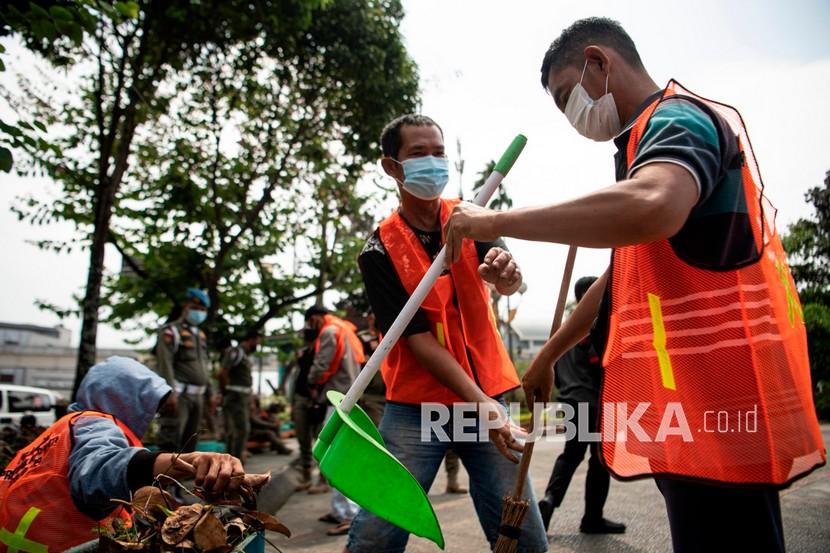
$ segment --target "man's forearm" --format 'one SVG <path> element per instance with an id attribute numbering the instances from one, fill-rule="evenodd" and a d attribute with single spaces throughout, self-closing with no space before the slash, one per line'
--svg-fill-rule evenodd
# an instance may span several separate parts
<path id="1" fill-rule="evenodd" d="M 691 175 L 679 166 L 663 167 L 667 163 L 644 167 L 632 178 L 576 199 L 548 206 L 524 208 L 491 214 L 491 233 L 499 235 L 528 240 L 553 242 L 595 248 L 617 247 L 654 241 L 671 237 L 679 231 L 697 199 L 697 187 Z"/>
<path id="2" fill-rule="evenodd" d="M 410 349 L 418 362 L 425 368 L 442 384 L 450 389 L 465 401 L 470 402 L 482 402 L 488 399 L 484 393 L 469 376 L 447 350 L 439 344 L 431 333 L 423 332 L 405 338 Z"/>
<path id="3" fill-rule="evenodd" d="M 589 334 L 592 325 L 597 316 L 602 296 L 607 284 L 608 270 L 601 277 L 594 282 L 582 298 L 570 316 L 543 347 L 539 354 L 541 358 L 546 360 L 551 366 L 569 350 L 575 346 L 582 339 Z"/>

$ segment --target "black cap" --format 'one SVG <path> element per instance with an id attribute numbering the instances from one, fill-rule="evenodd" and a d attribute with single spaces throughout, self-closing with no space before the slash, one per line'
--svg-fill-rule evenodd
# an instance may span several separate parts
<path id="1" fill-rule="evenodd" d="M 574 286 L 574 291 L 577 302 L 581 301 L 582 297 L 598 278 L 595 276 L 586 276 L 577 280 Z"/>

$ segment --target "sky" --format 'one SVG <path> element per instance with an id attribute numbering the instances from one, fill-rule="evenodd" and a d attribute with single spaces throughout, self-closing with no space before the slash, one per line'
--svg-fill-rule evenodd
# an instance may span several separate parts
<path id="1" fill-rule="evenodd" d="M 830 2 L 820 0 L 656 2 L 646 1 L 571 1 L 405 0 L 406 16 L 401 27 L 409 53 L 420 67 L 422 110 L 442 125 L 451 164 L 457 160 L 456 142 L 460 140 L 465 168 L 461 187 L 469 199 L 473 182 L 488 160 L 497 158 L 517 133 L 526 135 L 529 143 L 505 182 L 516 207 L 555 203 L 613 184 L 613 144 L 592 142 L 577 135 L 541 87 L 539 68 L 547 46 L 567 25 L 582 17 L 600 15 L 619 20 L 636 43 L 647 70 L 660 85 L 672 77 L 697 94 L 736 106 L 744 118 L 758 159 L 768 196 L 778 209 L 778 229 L 812 212 L 803 197 L 806 190 L 822 183 L 830 164 Z M 48 325 L 59 324 L 57 317 L 34 307 L 36 298 L 68 307 L 85 282 L 89 254 L 82 250 L 62 256 L 40 251 L 27 240 L 66 236 L 73 229 L 66 224 L 35 228 L 17 220 L 8 207 L 15 197 L 28 192 L 45 199 L 55 194 L 55 185 L 44 179 L 0 175 L 0 247 L 4 263 L 0 276 L 0 320 Z M 520 298 L 517 326 L 549 327 L 567 248 L 559 245 L 508 240 L 508 244 L 524 274 L 527 292 Z M 609 250 L 579 249 L 573 277 L 602 273 L 608 265 Z M 122 346 L 127 336 L 104 325 L 99 330 L 99 347 Z M 107 250 L 107 268 L 114 271 L 121 267 L 117 252 Z M 445 196 L 458 194 L 458 175 L 453 170 Z M 68 319 L 62 324 L 74 330 L 76 341 L 80 322 Z M 392 198 L 385 209 L 395 207 Z"/>

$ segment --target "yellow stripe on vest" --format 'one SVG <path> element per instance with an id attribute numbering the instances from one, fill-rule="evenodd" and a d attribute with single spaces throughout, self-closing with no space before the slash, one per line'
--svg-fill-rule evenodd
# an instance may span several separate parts
<path id="1" fill-rule="evenodd" d="M 652 293 L 648 293 L 648 300 L 654 337 L 652 343 L 658 358 L 663 386 L 668 389 L 672 390 L 676 390 L 675 382 L 670 358 L 666 348 L 666 333 L 663 318 L 660 297 Z"/>
<path id="2" fill-rule="evenodd" d="M 786 265 L 779 260 L 775 260 L 775 265 L 779 278 L 786 295 L 789 322 L 791 328 L 794 328 L 796 320 L 796 314 L 802 323 L 803 321 L 803 313 L 796 296 L 790 284 L 790 274 Z"/>
<path id="3" fill-rule="evenodd" d="M 41 510 L 35 507 L 30 507 L 21 519 L 14 533 L 9 532 L 6 528 L 0 529 L 0 542 L 8 546 L 8 553 L 47 553 L 47 546 L 33 541 L 25 537 L 32 523 Z"/>
<path id="4" fill-rule="evenodd" d="M 443 323 L 436 323 L 436 338 L 438 342 L 442 347 L 446 347 L 446 341 Z"/>

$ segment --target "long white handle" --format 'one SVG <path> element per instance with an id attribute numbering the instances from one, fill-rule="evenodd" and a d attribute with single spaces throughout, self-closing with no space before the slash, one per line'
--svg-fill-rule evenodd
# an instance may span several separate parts
<path id="1" fill-rule="evenodd" d="M 379 345 L 350 388 L 340 405 L 341 409 L 349 413 L 363 393 L 381 366 L 385 358 L 397 342 L 441 274 L 444 269 L 446 250 L 444 245 L 415 290 L 387 332 L 383 337 Z M 484 206 L 501 183 L 504 177 L 499 171 L 493 171 L 489 176 L 473 201 L 475 205 Z"/>

